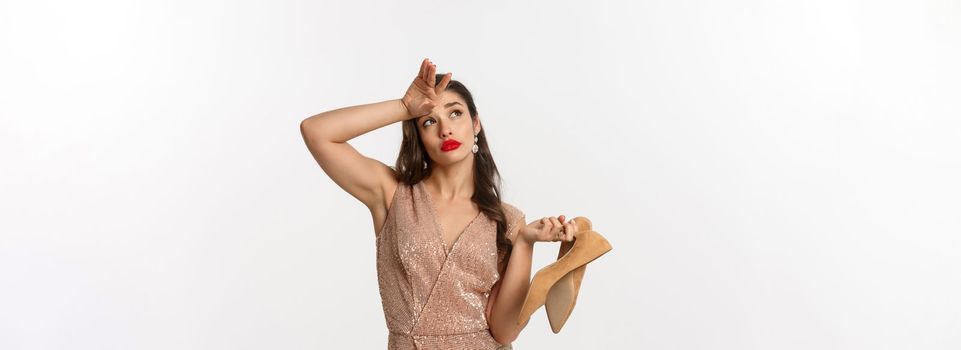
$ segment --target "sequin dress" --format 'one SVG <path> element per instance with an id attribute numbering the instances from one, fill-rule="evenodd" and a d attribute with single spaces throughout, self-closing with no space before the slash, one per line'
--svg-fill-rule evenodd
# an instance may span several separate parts
<path id="1" fill-rule="evenodd" d="M 436 208 L 422 180 L 414 185 L 399 183 L 394 195 L 383 227 L 376 237 L 377 276 L 388 332 L 388 349 L 512 349 L 511 344 L 498 344 L 489 331 L 485 312 L 492 286 L 499 279 L 496 240 L 496 222 L 481 212 L 472 220 L 447 251 Z M 508 235 L 512 238 L 524 221 L 524 213 L 512 205 L 503 202 L 508 222 Z"/>

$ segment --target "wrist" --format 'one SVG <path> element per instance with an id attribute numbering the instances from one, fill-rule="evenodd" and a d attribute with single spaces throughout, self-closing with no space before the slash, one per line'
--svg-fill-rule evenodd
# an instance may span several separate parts
<path id="1" fill-rule="evenodd" d="M 533 246 L 536 242 L 537 241 L 532 241 L 528 239 L 525 235 L 519 233 L 518 231 L 518 237 L 516 237 L 514 244 L 515 247 L 533 247 Z"/>
<path id="2" fill-rule="evenodd" d="M 402 109 L 404 113 L 402 121 L 405 121 L 414 118 L 414 117 L 410 112 L 408 105 L 404 98 L 399 98 L 401 99 L 397 99 L 397 100 L 402 107 Z"/>

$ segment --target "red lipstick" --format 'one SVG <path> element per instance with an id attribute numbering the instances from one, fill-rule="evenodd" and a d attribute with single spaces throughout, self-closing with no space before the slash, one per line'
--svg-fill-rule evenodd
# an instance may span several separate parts
<path id="1" fill-rule="evenodd" d="M 451 151 L 457 149 L 461 144 L 461 143 L 455 140 L 451 139 L 444 141 L 441 146 L 441 150 L 445 152 Z"/>

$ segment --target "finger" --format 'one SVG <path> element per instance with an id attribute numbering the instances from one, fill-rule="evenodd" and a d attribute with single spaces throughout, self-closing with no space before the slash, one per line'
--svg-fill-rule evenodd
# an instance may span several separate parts
<path id="1" fill-rule="evenodd" d="M 550 217 L 550 219 L 552 226 L 552 230 L 557 229 L 559 230 L 560 229 L 563 227 L 562 223 L 555 217 Z"/>
<path id="2" fill-rule="evenodd" d="M 540 229 L 543 225 L 542 219 L 536 219 L 532 221 L 527 225 L 531 225 L 538 229 Z"/>
<path id="3" fill-rule="evenodd" d="M 550 234 L 552 230 L 551 227 L 551 223 L 549 217 L 544 217 L 540 220 L 541 226 L 541 230 L 546 233 Z"/>
<path id="4" fill-rule="evenodd" d="M 429 86 L 431 86 L 430 84 L 432 80 L 430 76 L 431 72 L 431 66 L 434 64 L 428 59 L 427 63 L 425 67 L 424 74 L 423 78 L 425 83 Z"/>
<path id="5" fill-rule="evenodd" d="M 563 229 L 563 235 L 562 240 L 565 241 L 569 241 L 572 236 L 573 228 L 571 224 L 567 222 L 563 223 L 564 228 Z"/>
<path id="6" fill-rule="evenodd" d="M 429 71 L 427 75 L 428 86 L 432 88 L 436 87 L 435 86 L 436 80 L 435 76 L 436 66 L 432 64 L 431 64 L 429 68 Z"/>
<path id="7" fill-rule="evenodd" d="M 428 58 L 425 58 L 422 62 L 421 67 L 419 73 L 419 78 L 423 80 L 425 80 L 427 69 L 428 71 L 428 62 L 429 62 Z"/>
<path id="8" fill-rule="evenodd" d="M 452 73 L 448 72 L 450 73 L 445 74 L 441 80 L 439 86 L 438 85 L 438 90 L 442 92 L 442 91 L 446 89 L 447 86 L 451 79 Z"/>

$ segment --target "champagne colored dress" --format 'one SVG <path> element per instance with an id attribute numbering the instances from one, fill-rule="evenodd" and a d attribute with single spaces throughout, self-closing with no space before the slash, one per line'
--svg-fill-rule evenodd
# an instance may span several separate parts
<path id="1" fill-rule="evenodd" d="M 500 277 L 496 244 L 496 222 L 481 212 L 471 221 L 448 250 L 442 237 L 442 230 L 436 208 L 422 180 L 414 185 L 399 183 L 392 200 L 384 226 L 376 236 L 377 277 L 388 331 L 388 349 L 512 349 L 511 344 L 498 344 L 490 333 L 485 313 L 492 286 Z M 512 237 L 524 223 L 524 213 L 512 205 L 503 203 L 508 222 L 508 237 Z"/>

